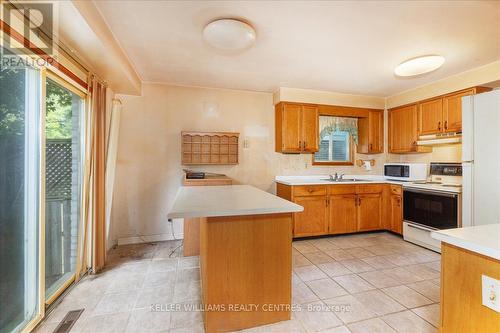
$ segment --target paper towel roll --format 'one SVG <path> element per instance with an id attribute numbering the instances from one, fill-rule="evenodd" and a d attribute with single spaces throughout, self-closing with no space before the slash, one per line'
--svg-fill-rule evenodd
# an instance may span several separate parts
<path id="1" fill-rule="evenodd" d="M 371 161 L 369 160 L 365 161 L 363 161 L 363 164 L 365 168 L 367 171 L 371 171 L 372 169 L 371 165 Z"/>

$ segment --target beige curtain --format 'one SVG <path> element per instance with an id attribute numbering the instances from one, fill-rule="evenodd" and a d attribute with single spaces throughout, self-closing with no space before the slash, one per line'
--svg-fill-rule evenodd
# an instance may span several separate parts
<path id="1" fill-rule="evenodd" d="M 106 86 L 93 75 L 90 80 L 90 97 L 88 101 L 87 118 L 86 145 L 86 155 L 85 176 L 83 188 L 84 198 L 83 234 L 77 276 L 79 277 L 91 267 L 92 273 L 97 273 L 104 267 L 106 256 L 106 238 L 105 207 L 106 203 L 105 184 L 106 142 Z"/>
<path id="2" fill-rule="evenodd" d="M 355 143 L 358 143 L 358 118 L 347 117 L 325 116 L 320 116 L 319 119 L 320 133 L 320 137 L 339 131 L 348 132 L 351 136 Z"/>
<path id="3" fill-rule="evenodd" d="M 114 243 L 113 227 L 111 224 L 111 215 L 113 198 L 114 182 L 115 176 L 118 141 L 122 102 L 118 99 L 113 99 L 111 109 L 108 114 L 107 149 L 106 172 L 106 224 L 107 228 L 106 232 L 107 246 L 108 250 Z M 108 96 L 110 92 L 108 88 Z"/>

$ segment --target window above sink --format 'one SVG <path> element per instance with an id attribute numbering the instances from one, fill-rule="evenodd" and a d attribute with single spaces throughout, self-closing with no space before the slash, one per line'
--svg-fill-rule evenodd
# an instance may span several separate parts
<path id="1" fill-rule="evenodd" d="M 313 159 L 313 165 L 354 165 L 354 146 L 358 136 L 357 119 L 355 118 L 328 116 L 319 116 L 319 151 L 314 154 Z"/>

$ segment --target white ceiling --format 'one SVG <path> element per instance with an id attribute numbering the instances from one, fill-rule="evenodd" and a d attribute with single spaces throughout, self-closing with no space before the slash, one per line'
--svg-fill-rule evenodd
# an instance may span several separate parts
<path id="1" fill-rule="evenodd" d="M 379 96 L 387 96 L 456 74 L 500 59 L 500 1 L 465 2 L 453 1 L 374 1 L 368 2 L 308 1 L 117 1 L 100 0 L 95 2 L 113 33 L 129 57 L 140 77 L 145 81 L 185 85 L 266 91 L 274 91 L 280 86 Z M 241 18 L 252 24 L 257 32 L 257 43 L 249 50 L 238 53 L 226 53 L 211 48 L 202 40 L 202 28 L 211 21 L 221 17 Z M 425 54 L 441 54 L 447 59 L 442 69 L 417 78 L 406 79 L 394 77 L 393 68 L 406 59 Z"/>

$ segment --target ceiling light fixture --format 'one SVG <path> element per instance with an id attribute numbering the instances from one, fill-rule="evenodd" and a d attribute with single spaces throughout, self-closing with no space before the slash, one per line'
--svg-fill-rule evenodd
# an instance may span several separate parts
<path id="1" fill-rule="evenodd" d="M 216 48 L 224 50 L 242 50 L 247 48 L 254 44 L 256 38 L 256 34 L 254 28 L 245 22 L 235 19 L 220 19 L 213 21 L 206 25 L 203 31 L 203 37 L 207 43 Z"/>
<path id="2" fill-rule="evenodd" d="M 445 58 L 441 56 L 437 55 L 429 55 L 425 56 L 422 56 L 410 59 L 400 64 L 395 68 L 394 73 L 398 76 L 404 77 L 415 76 L 422 74 L 431 72 L 441 67 L 445 63 Z"/>

